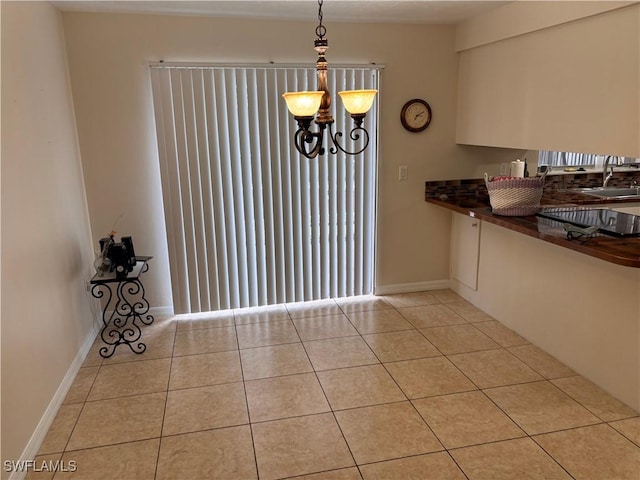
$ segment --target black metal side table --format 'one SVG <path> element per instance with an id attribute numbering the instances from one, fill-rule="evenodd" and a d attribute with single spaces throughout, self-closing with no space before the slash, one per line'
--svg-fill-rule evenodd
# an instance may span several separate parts
<path id="1" fill-rule="evenodd" d="M 145 325 L 153 324 L 154 317 L 148 313 L 150 308 L 149 303 L 145 297 L 145 291 L 139 277 L 149 269 L 148 262 L 153 256 L 136 256 L 136 264 L 133 269 L 126 277 L 118 278 L 115 271 L 101 275 L 97 274 L 90 280 L 92 297 L 103 300 L 102 320 L 104 325 L 100 334 L 106 345 L 99 349 L 100 355 L 104 358 L 110 358 L 114 353 L 119 344 L 126 344 L 135 354 L 142 354 L 146 349 L 146 345 L 141 341 L 142 333 L 141 327 L 137 321 Z"/>

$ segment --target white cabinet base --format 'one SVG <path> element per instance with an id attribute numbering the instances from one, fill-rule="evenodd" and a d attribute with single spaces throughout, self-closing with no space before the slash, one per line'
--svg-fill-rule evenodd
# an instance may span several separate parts
<path id="1" fill-rule="evenodd" d="M 452 213 L 451 241 L 450 277 L 462 283 L 473 290 L 477 290 L 481 221 L 475 218 L 456 213 Z"/>

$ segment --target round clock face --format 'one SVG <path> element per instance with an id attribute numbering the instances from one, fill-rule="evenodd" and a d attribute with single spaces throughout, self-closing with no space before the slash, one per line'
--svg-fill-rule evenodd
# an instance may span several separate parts
<path id="1" fill-rule="evenodd" d="M 432 114 L 430 106 L 426 101 L 419 99 L 414 99 L 407 102 L 403 107 L 401 113 L 401 122 L 405 129 L 412 132 L 419 132 L 425 130 L 428 126 L 431 120 Z"/>

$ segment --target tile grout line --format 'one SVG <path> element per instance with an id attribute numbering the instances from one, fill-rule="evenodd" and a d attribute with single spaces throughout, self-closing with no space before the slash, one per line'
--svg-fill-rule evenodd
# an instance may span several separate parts
<path id="1" fill-rule="evenodd" d="M 398 384 L 396 380 L 387 369 L 384 364 L 363 337 L 361 332 L 351 322 L 351 320 L 348 315 L 342 311 L 348 320 L 356 330 L 360 338 L 367 346 L 379 362 L 371 365 L 380 365 L 385 371 L 405 398 L 403 400 L 399 400 L 395 402 L 384 402 L 363 406 L 337 410 L 341 412 L 343 411 L 356 410 L 360 408 L 377 407 L 375 406 L 390 405 L 404 403 L 408 403 L 421 421 L 425 426 L 434 436 L 442 448 L 439 452 L 447 452 L 447 454 L 451 459 L 451 456 L 442 442 L 435 432 L 431 428 L 425 419 L 424 419 L 411 400 Z M 329 404 L 331 411 L 343 437 L 356 466 L 361 476 L 362 476 L 362 471 L 360 468 L 360 464 L 358 464 L 341 427 L 336 416 L 336 410 Z M 351 366 L 327 370 L 328 371 L 342 370 L 352 368 L 359 368 L 366 365 L 359 365 L 355 366 Z M 316 377 L 324 393 L 328 402 L 328 398 L 320 380 L 317 376 L 317 372 L 314 366 L 314 372 L 316 372 Z M 413 330 L 414 330 L 424 337 L 424 334 L 412 324 Z M 426 455 L 437 452 L 427 452 L 416 455 Z M 398 313 L 396 307 L 390 307 Z M 404 456 L 398 458 L 407 458 L 411 456 Z M 434 345 L 435 348 L 441 353 L 439 349 Z"/>
<path id="2" fill-rule="evenodd" d="M 244 366 L 242 360 L 242 356 L 240 353 L 239 343 L 235 310 L 233 313 L 235 331 L 236 333 L 236 342 L 238 346 L 238 360 L 240 364 L 240 370 L 242 381 L 248 424 L 249 431 L 251 438 L 252 449 L 253 451 L 254 466 L 256 474 L 256 478 L 259 479 L 260 475 L 257 457 L 257 452 L 253 428 L 253 424 L 249 407 L 249 402 L 246 387 L 246 382 L 244 372 Z"/>
<path id="3" fill-rule="evenodd" d="M 77 417 L 74 422 L 73 426 L 61 453 L 61 460 L 67 451 L 67 448 L 75 430 L 82 414 L 85 408 L 89 397 L 97 380 L 99 374 L 103 366 L 104 358 L 102 358 L 99 366 L 95 376 L 87 393 L 85 397 Z M 54 472 L 54 479 L 57 473 L 58 472 Z M 76 373 L 76 378 L 74 378 L 74 383 L 78 375 Z"/>
<path id="4" fill-rule="evenodd" d="M 174 354 L 176 342 L 178 324 L 176 322 L 176 329 L 173 336 L 173 342 L 171 351 L 171 355 L 169 365 L 169 374 L 167 380 L 167 386 L 165 394 L 165 401 L 160 429 L 160 437 L 158 443 L 158 449 L 156 457 L 155 467 L 154 472 L 154 480 L 158 477 L 158 470 L 160 463 L 160 457 L 162 445 L 162 440 L 164 431 L 164 427 L 166 415 L 168 404 L 169 393 L 169 389 L 171 382 L 172 371 Z"/>
<path id="5" fill-rule="evenodd" d="M 394 383 L 403 394 L 411 406 L 411 407 L 422 421 L 427 428 L 433 435 L 441 446 L 446 454 L 451 459 L 466 478 L 469 478 L 459 464 L 455 460 L 449 452 L 441 439 L 428 423 L 427 421 L 417 409 L 413 401 L 401 387 L 393 375 L 388 370 L 384 362 L 380 362 L 382 366 Z M 438 352 L 442 354 L 439 348 L 430 341 L 419 329 L 414 326 L 415 331 L 431 344 Z M 431 452 L 427 454 L 438 453 L 436 452 Z M 379 359 L 376 353 L 373 354 Z M 408 458 L 407 456 L 402 458 Z M 362 473 L 359 467 L 359 471 Z M 398 312 L 401 316 L 400 312 Z M 411 323 L 408 319 L 409 323 Z M 385 462 L 383 461 L 379 463 Z"/>
<path id="6" fill-rule="evenodd" d="M 553 460 L 553 462 L 561 468 L 570 478 L 575 480 L 575 478 L 559 461 L 538 442 L 537 443 L 536 439 L 529 435 L 528 438 L 549 457 Z"/>
<path id="7" fill-rule="evenodd" d="M 609 422 L 596 412 L 590 408 L 569 392 L 566 391 L 559 386 L 555 384 L 552 380 L 558 380 L 559 378 L 563 378 L 582 377 L 578 374 L 566 377 L 560 377 L 552 379 L 548 379 L 549 383 L 551 383 L 554 387 L 577 403 L 594 416 L 603 422 L 607 423 Z M 625 417 L 628 418 L 634 418 L 634 416 L 630 417 Z M 621 420 L 625 418 L 620 419 Z"/>
<path id="8" fill-rule="evenodd" d="M 476 390 L 470 390 L 473 391 L 477 391 L 482 392 L 485 398 L 488 398 L 515 426 L 523 433 L 523 437 L 516 437 L 519 438 L 529 438 L 535 442 L 537 446 L 539 444 L 525 431 L 522 428 L 518 423 L 499 406 L 485 393 L 483 389 L 479 387 L 476 383 L 463 372 L 461 371 L 459 367 L 448 358 L 449 355 L 445 353 L 436 345 L 427 338 L 421 330 L 414 325 L 416 331 L 428 340 L 456 369 L 476 387 Z M 415 406 L 413 402 L 414 399 L 408 399 L 413 408 L 423 421 L 427 427 L 432 432 L 449 456 L 454 462 L 458 467 L 463 474 L 468 478 L 468 477 L 462 468 L 451 454 L 449 450 L 456 450 L 456 448 L 450 449 L 446 448 L 438 436 L 435 431 L 433 431 L 424 417 L 420 413 Z M 533 371 L 541 376 L 541 378 L 545 381 L 551 382 L 544 377 L 544 376 L 540 374 L 531 367 L 507 350 L 507 347 L 501 345 L 494 339 L 490 337 L 483 332 L 472 324 L 468 322 L 468 320 L 455 312 L 459 316 L 464 319 L 467 324 L 474 326 L 478 331 L 492 340 L 499 346 L 499 348 L 483 350 L 478 351 L 497 350 L 504 350 L 509 353 L 515 358 L 524 364 Z M 478 444 L 472 445 L 466 445 L 463 447 L 457 447 L 460 448 L 465 448 L 493 443 L 497 443 L 503 441 L 508 441 L 513 439 L 506 439 L 490 442 L 483 442 Z M 553 461 L 557 464 L 568 474 L 568 472 L 559 463 L 555 458 L 543 449 L 546 454 L 551 457 Z M 395 380 L 395 378 L 387 371 L 396 384 L 406 396 L 406 394 L 400 387 Z M 441 395 L 436 395 L 432 397 L 419 397 L 422 398 L 433 398 L 438 397 Z M 466 392 L 457 392 L 449 394 L 450 395 L 457 394 Z M 457 354 L 469 353 L 471 352 L 460 352 Z M 523 384 L 530 383 L 536 383 L 532 381 L 533 382 L 523 382 Z M 386 370 L 385 364 L 381 362 L 383 366 Z M 446 327 L 450 325 L 445 325 L 441 327 Z M 490 387 L 493 388 L 500 388 L 498 387 Z M 512 386 L 510 384 L 505 386 Z M 571 479 L 574 477 L 570 475 Z"/>
<path id="9" fill-rule="evenodd" d="M 326 401 L 333 419 L 348 450 L 354 465 L 357 468 L 360 475 L 362 478 L 362 474 L 357 466 L 358 465 L 352 450 L 340 425 L 336 416 L 335 412 L 327 395 L 323 385 L 318 376 L 318 372 L 312 362 L 305 345 L 303 341 L 302 343 L 301 341 L 302 347 L 313 370 L 314 375 Z M 317 472 L 307 472 L 303 475 L 307 475 L 313 473 L 319 473 Z M 297 328 L 294 323 L 294 328 L 296 328 L 296 332 L 298 332 Z M 338 308 L 342 311 L 342 309 L 338 304 Z M 347 316 L 347 320 L 351 323 L 349 319 Z"/>

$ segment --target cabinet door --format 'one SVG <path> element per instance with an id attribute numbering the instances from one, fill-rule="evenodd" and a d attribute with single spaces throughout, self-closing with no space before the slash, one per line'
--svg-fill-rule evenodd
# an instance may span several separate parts
<path id="1" fill-rule="evenodd" d="M 452 213 L 452 220 L 450 262 L 450 277 L 477 291 L 477 289 L 480 237 L 481 221 L 476 218 L 456 213 Z"/>
<path id="2" fill-rule="evenodd" d="M 546 150 L 577 152 L 605 152 L 632 157 L 640 156 L 638 137 L 640 126 L 638 111 L 639 97 L 638 81 L 639 61 L 638 23 L 640 6 L 636 4 L 568 22 L 560 22 L 552 27 L 518 35 L 459 52 L 456 143 L 464 144 L 527 149 L 535 145 L 544 146 Z M 558 3 L 577 4 L 582 2 L 512 2 L 516 8 L 552 8 Z M 514 18 L 513 27 L 527 20 L 523 11 Z M 549 20 L 557 15 L 553 12 L 544 12 Z M 615 88 L 611 88 L 613 75 L 615 75 Z M 570 9 L 571 5 L 557 8 Z"/>

